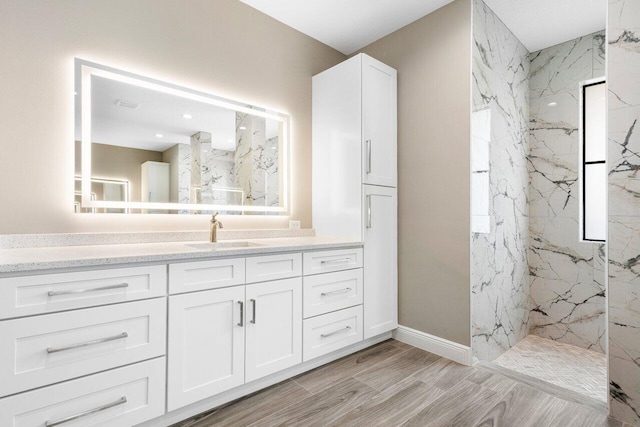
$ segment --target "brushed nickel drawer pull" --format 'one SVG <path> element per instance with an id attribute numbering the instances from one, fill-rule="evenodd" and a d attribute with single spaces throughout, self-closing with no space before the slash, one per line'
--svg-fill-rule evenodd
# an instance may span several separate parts
<path id="1" fill-rule="evenodd" d="M 49 291 L 47 296 L 57 296 L 75 294 L 85 293 L 106 290 L 125 288 L 129 287 L 129 283 L 121 283 L 123 284 L 112 285 L 94 288 L 80 289 L 69 290 L 59 291 Z"/>
<path id="2" fill-rule="evenodd" d="M 348 292 L 352 290 L 352 288 L 347 288 L 343 289 L 334 291 L 320 293 L 322 297 L 335 294 L 343 293 Z"/>
<path id="3" fill-rule="evenodd" d="M 323 260 L 321 261 L 321 265 L 324 264 L 338 264 L 349 263 L 351 262 L 351 258 L 343 258 L 345 259 L 329 260 Z"/>
<path id="4" fill-rule="evenodd" d="M 350 326 L 346 326 L 345 328 L 338 330 L 325 334 L 321 334 L 321 337 L 324 338 L 332 336 L 339 333 L 348 331 L 352 329 Z"/>
<path id="5" fill-rule="evenodd" d="M 252 319 L 250 322 L 250 323 L 255 324 L 256 322 L 256 307 L 257 301 L 254 299 L 250 299 L 250 300 L 252 303 Z"/>
<path id="6" fill-rule="evenodd" d="M 84 412 L 56 421 L 45 421 L 45 427 L 54 427 L 77 419 L 97 413 L 108 409 L 113 407 L 127 403 L 127 399 L 125 395 L 119 399 L 119 400 L 91 410 Z"/>
<path id="7" fill-rule="evenodd" d="M 56 348 L 47 348 L 46 350 L 48 354 L 50 354 L 80 348 L 93 345 L 116 340 L 123 339 L 128 337 L 128 333 L 126 332 L 121 333 L 121 334 L 109 337 L 88 341 L 64 347 Z"/>
<path id="8" fill-rule="evenodd" d="M 240 321 L 237 325 L 237 326 L 244 327 L 244 302 L 240 301 L 236 302 L 240 305 Z"/>

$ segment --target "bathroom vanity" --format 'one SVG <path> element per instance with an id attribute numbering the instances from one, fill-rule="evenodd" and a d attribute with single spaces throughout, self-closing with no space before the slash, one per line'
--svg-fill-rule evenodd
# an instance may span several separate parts
<path id="1" fill-rule="evenodd" d="M 217 244 L 187 242 L 10 249 L 0 250 L 0 340 L 0 425 L 64 425 L 73 421 L 82 425 L 133 425 L 153 420 L 149 425 L 167 425 L 265 387 L 390 337 L 390 329 L 365 341 L 363 333 L 363 248 L 361 242 L 312 236 L 307 237 L 222 241 Z"/>

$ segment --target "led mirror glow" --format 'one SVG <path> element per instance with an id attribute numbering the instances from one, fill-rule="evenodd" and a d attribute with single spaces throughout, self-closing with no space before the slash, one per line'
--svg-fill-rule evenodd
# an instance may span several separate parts
<path id="1" fill-rule="evenodd" d="M 76 58 L 76 174 L 81 176 L 81 212 L 106 212 L 186 214 L 219 211 L 224 214 L 287 214 L 288 208 L 289 115 L 272 111 L 90 62 Z M 128 201 L 115 201 L 91 190 L 96 177 L 103 179 L 125 179 L 130 183 Z"/>

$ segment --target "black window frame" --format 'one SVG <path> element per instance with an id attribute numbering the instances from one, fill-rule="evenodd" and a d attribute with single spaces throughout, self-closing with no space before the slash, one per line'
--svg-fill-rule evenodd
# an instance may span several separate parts
<path id="1" fill-rule="evenodd" d="M 582 212 L 582 230 L 581 236 L 583 241 L 587 242 L 606 243 L 606 239 L 593 239 L 587 238 L 586 228 L 587 220 L 586 200 L 587 196 L 586 187 L 586 174 L 587 166 L 598 164 L 606 164 L 606 160 L 586 161 L 586 144 L 587 140 L 586 131 L 586 89 L 590 87 L 604 84 L 606 89 L 606 79 L 603 78 L 596 81 L 587 82 L 581 85 L 581 99 L 582 109 L 580 133 L 582 144 L 581 162 L 582 198 L 580 207 Z M 606 147 L 605 149 L 605 157 L 606 155 Z"/>

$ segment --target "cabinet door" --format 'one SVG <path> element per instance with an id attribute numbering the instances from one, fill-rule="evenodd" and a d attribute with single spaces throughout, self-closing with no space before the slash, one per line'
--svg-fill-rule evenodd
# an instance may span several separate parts
<path id="1" fill-rule="evenodd" d="M 369 338 L 397 328 L 397 200 L 396 189 L 382 187 L 364 186 L 364 221 L 365 225 L 364 240 L 364 339 Z"/>
<path id="2" fill-rule="evenodd" d="M 368 184 L 396 187 L 397 181 L 397 71 L 370 57 L 363 55 L 362 64 L 362 107 L 363 129 L 363 183 Z"/>
<path id="3" fill-rule="evenodd" d="M 168 410 L 170 411 L 235 387 L 244 384 L 244 325 L 243 314 L 245 294 L 244 286 L 228 288 L 173 296 L 169 297 L 168 378 Z"/>
<path id="4" fill-rule="evenodd" d="M 251 285 L 246 285 L 246 318 L 247 322 L 246 353 L 246 383 L 298 364 L 302 362 L 302 278 L 294 278 Z"/>

